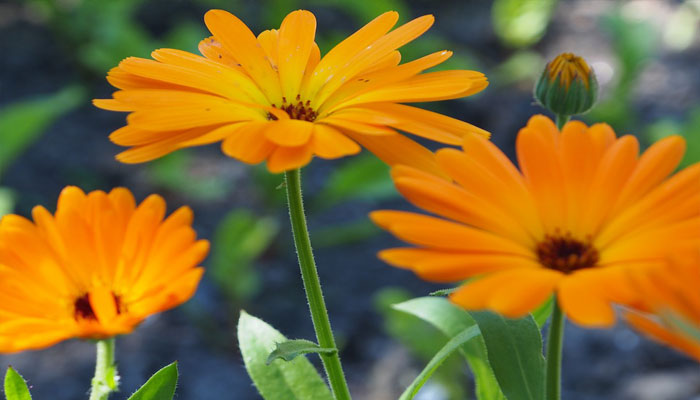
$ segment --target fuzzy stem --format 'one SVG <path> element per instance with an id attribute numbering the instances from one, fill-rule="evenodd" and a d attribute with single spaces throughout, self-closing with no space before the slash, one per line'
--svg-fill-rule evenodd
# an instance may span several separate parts
<path id="1" fill-rule="evenodd" d="M 92 380 L 92 385 L 89 400 L 107 400 L 111 392 L 117 391 L 118 381 L 118 377 L 115 362 L 115 338 L 102 339 L 96 342 L 96 361 L 95 374 Z"/>
<path id="2" fill-rule="evenodd" d="M 322 348 L 337 348 L 333 335 L 314 259 L 304 212 L 301 185 L 301 174 L 299 169 L 287 171 L 285 175 L 288 204 L 294 240 L 305 290 L 318 343 Z M 319 353 L 334 395 L 337 400 L 351 400 L 338 352 L 329 353 Z"/>

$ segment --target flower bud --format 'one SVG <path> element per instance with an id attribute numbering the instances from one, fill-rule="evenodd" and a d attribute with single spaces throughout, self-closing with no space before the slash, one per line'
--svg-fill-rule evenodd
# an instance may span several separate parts
<path id="1" fill-rule="evenodd" d="M 557 115 L 569 116 L 584 113 L 591 109 L 597 100 L 598 90 L 598 84 L 594 73 L 584 59 L 572 53 L 562 53 L 547 64 L 535 87 L 534 95 L 537 101 L 543 106 Z"/>

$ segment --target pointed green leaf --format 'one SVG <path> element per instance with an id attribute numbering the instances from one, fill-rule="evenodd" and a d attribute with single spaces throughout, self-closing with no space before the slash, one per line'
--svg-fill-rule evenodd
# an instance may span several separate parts
<path id="1" fill-rule="evenodd" d="M 177 362 L 175 362 L 158 371 L 140 388 L 127 400 L 173 400 L 178 379 L 178 373 Z"/>
<path id="2" fill-rule="evenodd" d="M 543 326 L 549 318 L 552 313 L 553 309 L 554 302 L 553 301 L 553 297 L 550 297 L 549 299 L 536 309 L 532 312 L 532 316 L 540 329 L 542 329 Z"/>
<path id="3" fill-rule="evenodd" d="M 438 297 L 444 297 L 449 295 L 458 289 L 459 288 L 446 288 L 448 289 L 443 289 L 439 290 L 429 293 L 429 296 Z"/>
<path id="4" fill-rule="evenodd" d="M 472 326 L 450 339 L 447 343 L 430 361 L 408 388 L 404 391 L 399 400 L 411 400 L 418 393 L 420 389 L 425 383 L 431 377 L 433 373 L 454 351 L 458 349 L 467 342 L 479 336 L 480 333 L 477 326 Z"/>
<path id="5" fill-rule="evenodd" d="M 279 332 L 261 320 L 241 311 L 238 327 L 238 337 L 241 353 L 247 370 L 257 389 L 265 400 L 334 400 L 331 392 L 312 364 L 304 356 L 298 357 L 291 361 L 276 360 L 267 365 L 268 356 L 275 348 L 276 343 L 285 342 L 286 338 Z"/>
<path id="6" fill-rule="evenodd" d="M 6 400 L 31 400 L 31 396 L 29 390 L 25 381 L 21 375 L 15 371 L 12 367 L 8 367 L 4 382 L 4 388 Z"/>
<path id="7" fill-rule="evenodd" d="M 286 361 L 290 361 L 302 354 L 315 353 L 326 353 L 331 354 L 337 352 L 337 349 L 333 348 L 322 348 L 317 344 L 308 340 L 302 339 L 296 339 L 294 340 L 289 340 L 281 342 L 275 344 L 275 348 L 268 356 L 266 363 L 268 365 L 278 358 L 280 358 Z"/>
<path id="8" fill-rule="evenodd" d="M 449 302 L 446 298 L 436 297 L 421 297 L 394 305 L 395 309 L 411 314 L 431 324 L 451 338 L 474 326 L 475 322 L 467 312 Z M 478 337 L 474 340 L 468 341 L 462 345 L 460 351 L 467 361 L 474 376 L 478 400 L 501 400 L 505 399 L 489 363 L 485 344 L 483 338 Z"/>
<path id="9" fill-rule="evenodd" d="M 478 325 L 487 348 L 488 359 L 503 392 L 509 400 L 542 400 L 545 395 L 545 362 L 542 351 L 542 340 L 539 328 L 532 316 L 516 319 L 508 319 L 498 314 L 487 312 L 472 312 L 471 315 Z"/>

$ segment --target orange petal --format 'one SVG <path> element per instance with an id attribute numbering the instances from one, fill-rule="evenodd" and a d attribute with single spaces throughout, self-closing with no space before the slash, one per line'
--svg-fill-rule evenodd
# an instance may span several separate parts
<path id="1" fill-rule="evenodd" d="M 257 39 L 246 25 L 239 19 L 233 15 L 223 10 L 210 10 L 205 15 L 205 23 L 213 35 L 238 61 L 257 84 L 269 100 L 273 103 L 280 104 L 282 95 L 280 90 L 278 74 L 273 69 L 264 52 L 258 43 Z"/>
<path id="2" fill-rule="evenodd" d="M 283 94 L 290 101 L 298 95 L 305 69 L 307 65 L 313 47 L 316 27 L 316 20 L 314 16 L 311 12 L 303 10 L 297 10 L 287 15 L 280 25 L 278 50 L 279 76 Z"/>
<path id="3" fill-rule="evenodd" d="M 321 124 L 314 124 L 313 137 L 312 142 L 313 152 L 321 158 L 329 159 L 333 159 L 348 155 L 358 154 L 361 150 L 361 147 L 351 139 L 341 133 L 333 127 Z"/>
<path id="4" fill-rule="evenodd" d="M 268 123 L 264 131 L 265 137 L 272 142 L 280 146 L 291 147 L 300 146 L 307 143 L 311 138 L 314 125 L 313 123 L 306 121 L 290 119 L 280 120 Z"/>
<path id="5" fill-rule="evenodd" d="M 309 144 L 304 146 L 292 147 L 278 147 L 273 150 L 267 161 L 267 167 L 270 172 L 275 173 L 279 173 L 303 167 L 311 161 L 312 155 L 312 148 Z"/>
<path id="6" fill-rule="evenodd" d="M 426 148 L 406 137 L 398 133 L 390 135 L 363 135 L 349 130 L 344 132 L 349 137 L 364 147 L 390 166 L 397 165 L 407 165 L 441 176 L 445 176 L 444 172 L 438 166 L 433 153 Z"/>
<path id="7" fill-rule="evenodd" d="M 269 123 L 267 122 L 249 122 L 251 123 L 242 124 L 228 137 L 222 143 L 222 151 L 227 155 L 249 164 L 256 164 L 265 160 L 275 148 L 274 144 L 265 138 L 264 131 Z"/>

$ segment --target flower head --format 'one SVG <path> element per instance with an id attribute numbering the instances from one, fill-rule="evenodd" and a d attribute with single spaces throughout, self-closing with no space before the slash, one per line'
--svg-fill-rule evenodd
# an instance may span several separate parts
<path id="1" fill-rule="evenodd" d="M 700 362 L 700 289 L 700 248 L 691 248 L 677 251 L 670 255 L 663 263 L 651 267 L 648 273 L 635 275 L 632 282 L 639 296 L 639 304 L 635 306 L 639 312 L 628 312 L 625 316 L 628 322 L 640 331 L 656 340 L 681 351 L 693 357 Z"/>
<path id="2" fill-rule="evenodd" d="M 186 301 L 193 295 L 203 272 L 197 265 L 208 254 L 208 241 L 199 240 L 191 227 L 193 212 L 184 206 L 165 218 L 165 204 L 161 196 L 151 195 L 137 206 L 130 192 L 122 187 L 113 190 L 108 194 L 99 190 L 86 194 L 76 187 L 67 187 L 61 192 L 55 216 L 39 205 L 33 209 L 33 222 L 18 215 L 5 215 L 0 221 L 0 352 L 11 352 L 45 347 L 69 338 L 103 338 L 130 332 L 149 315 L 172 308 Z"/>
<path id="3" fill-rule="evenodd" d="M 111 99 L 94 101 L 96 106 L 109 110 L 130 112 L 126 125 L 109 136 L 115 144 L 131 147 L 116 157 L 128 164 L 149 161 L 181 148 L 222 141 L 222 150 L 227 155 L 247 163 L 267 162 L 269 171 L 279 172 L 304 166 L 315 156 L 330 159 L 358 153 L 362 145 L 390 164 L 408 162 L 427 168 L 436 168 L 431 152 L 395 131 L 400 130 L 448 144 L 460 144 L 463 136 L 469 134 L 489 135 L 484 131 L 466 123 L 435 113 L 398 103 L 422 102 L 465 97 L 480 91 L 488 85 L 484 75 L 474 71 L 457 70 L 422 73 L 448 59 L 452 52 L 440 51 L 400 65 L 401 55 L 397 49 L 424 33 L 433 24 L 433 17 L 428 15 L 413 20 L 389 32 L 399 19 L 396 12 L 384 13 L 340 43 L 322 58 L 315 40 L 316 19 L 311 12 L 299 10 L 289 14 L 278 29 L 266 30 L 256 37 L 242 21 L 224 10 L 210 10 L 205 16 L 205 22 L 213 36 L 200 42 L 199 49 L 204 57 L 173 49 L 158 49 L 151 54 L 154 59 L 127 58 L 109 72 L 108 81 L 119 89 Z"/>
<path id="4" fill-rule="evenodd" d="M 629 135 L 617 138 L 609 126 L 598 124 L 588 127 L 579 121 L 569 122 L 560 133 L 550 119 L 535 115 L 517 137 L 518 170 L 494 144 L 477 137 L 466 137 L 463 150 L 443 149 L 436 153 L 437 161 L 451 180 L 447 180 L 412 167 L 398 166 L 392 172 L 396 187 L 413 204 L 438 216 L 399 211 L 376 211 L 370 216 L 377 224 L 417 247 L 389 249 L 380 252 L 380 258 L 393 265 L 411 269 L 425 279 L 447 282 L 476 277 L 451 295 L 452 301 L 468 309 L 490 309 L 512 317 L 523 316 L 555 293 L 564 312 L 577 323 L 589 326 L 608 326 L 616 320 L 610 302 L 630 303 L 635 297 L 628 283 L 627 272 L 662 256 L 672 245 L 700 241 L 700 163 L 672 175 L 684 152 L 684 140 L 676 135 L 656 143 L 639 157 L 637 140 Z"/>
<path id="5" fill-rule="evenodd" d="M 571 53 L 562 53 L 548 63 L 535 87 L 535 97 L 543 106 L 556 114 L 569 116 L 584 113 L 592 108 L 598 97 L 598 86 L 595 74 L 583 58 Z"/>

